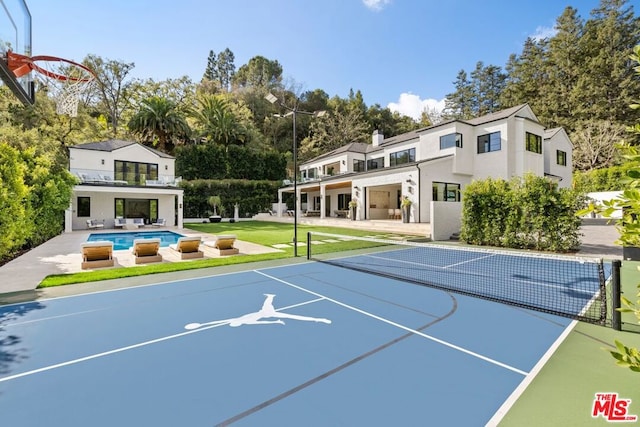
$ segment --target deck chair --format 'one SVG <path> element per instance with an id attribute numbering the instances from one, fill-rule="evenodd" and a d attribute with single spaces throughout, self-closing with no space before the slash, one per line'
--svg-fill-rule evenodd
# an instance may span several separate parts
<path id="1" fill-rule="evenodd" d="M 132 252 L 135 258 L 135 264 L 138 264 L 154 262 L 162 262 L 163 259 L 159 252 L 161 241 L 159 238 L 151 238 L 149 239 L 134 239 L 133 243 Z"/>
<path id="2" fill-rule="evenodd" d="M 198 236 L 191 236 L 189 237 L 180 237 L 176 243 L 169 245 L 170 249 L 180 254 L 181 260 L 187 259 L 202 258 L 204 254 L 199 248 L 202 239 Z"/>
<path id="3" fill-rule="evenodd" d="M 154 221 L 151 225 L 155 227 L 162 227 L 166 226 L 166 220 L 161 218 L 159 218 Z"/>
<path id="4" fill-rule="evenodd" d="M 234 247 L 234 244 L 236 239 L 236 235 L 217 235 L 213 240 L 209 241 L 205 241 L 203 244 L 206 246 L 211 247 L 218 250 L 219 255 L 223 256 L 230 255 L 234 255 L 239 253 L 238 249 Z"/>
<path id="5" fill-rule="evenodd" d="M 114 223 L 114 228 L 123 228 L 126 224 L 126 219 L 124 218 L 115 218 Z"/>
<path id="6" fill-rule="evenodd" d="M 106 267 L 110 267 L 114 266 L 113 253 L 113 242 L 107 241 L 94 241 L 90 242 L 86 242 L 81 245 L 81 252 L 83 260 L 81 266 L 82 269 L 86 269 Z"/>
<path id="7" fill-rule="evenodd" d="M 88 229 L 97 229 L 104 228 L 104 224 L 102 222 L 98 222 L 98 220 L 92 219 L 86 221 Z"/>
<path id="8" fill-rule="evenodd" d="M 142 218 L 133 218 L 133 224 L 139 227 L 143 227 L 145 226 L 144 219 Z"/>

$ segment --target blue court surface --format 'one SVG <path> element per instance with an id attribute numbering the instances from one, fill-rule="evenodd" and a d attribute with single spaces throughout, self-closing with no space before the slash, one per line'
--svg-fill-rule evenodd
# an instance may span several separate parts
<path id="1" fill-rule="evenodd" d="M 282 267 L 247 271 L 0 307 L 0 412 L 3 426 L 203 426 L 226 425 L 251 426 L 407 426 L 444 425 L 482 426 L 492 421 L 503 405 L 529 382 L 548 354 L 567 332 L 572 320 L 319 263 L 306 263 Z"/>

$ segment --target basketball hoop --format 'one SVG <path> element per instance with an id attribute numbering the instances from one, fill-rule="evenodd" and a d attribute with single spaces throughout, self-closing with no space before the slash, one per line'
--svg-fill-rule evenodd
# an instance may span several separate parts
<path id="1" fill-rule="evenodd" d="M 65 114 L 71 117 L 77 116 L 77 109 L 80 97 L 88 88 L 95 79 L 95 73 L 84 65 L 58 57 L 44 55 L 31 57 L 7 51 L 7 67 L 19 78 L 34 70 L 38 72 L 43 83 L 47 88 L 47 92 L 54 100 L 56 104 L 56 113 Z"/>

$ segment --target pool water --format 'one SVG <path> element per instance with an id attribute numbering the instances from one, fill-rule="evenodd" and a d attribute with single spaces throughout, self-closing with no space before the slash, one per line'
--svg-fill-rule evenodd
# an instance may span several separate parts
<path id="1" fill-rule="evenodd" d="M 91 233 L 86 241 L 110 241 L 114 243 L 114 250 L 126 250 L 132 247 L 134 239 L 141 239 L 160 238 L 162 247 L 166 247 L 177 242 L 178 239 L 184 236 L 170 231 L 163 230 L 161 231 L 147 231 L 129 232 L 107 233 Z"/>

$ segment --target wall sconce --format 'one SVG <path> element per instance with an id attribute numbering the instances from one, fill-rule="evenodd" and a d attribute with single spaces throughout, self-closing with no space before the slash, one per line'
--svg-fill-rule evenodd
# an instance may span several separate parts
<path id="1" fill-rule="evenodd" d="M 342 160 L 342 165 L 345 165 L 346 164 L 345 160 Z"/>
<path id="2" fill-rule="evenodd" d="M 408 192 L 412 194 L 413 194 L 414 190 L 413 187 L 408 187 Z"/>
<path id="3" fill-rule="evenodd" d="M 168 165 L 165 165 L 165 170 L 168 170 Z"/>
<path id="4" fill-rule="evenodd" d="M 101 159 L 101 164 L 104 165 L 105 164 L 105 160 L 103 159 Z"/>
<path id="5" fill-rule="evenodd" d="M 356 186 L 355 187 L 354 186 L 355 190 L 360 190 L 360 187 Z"/>

